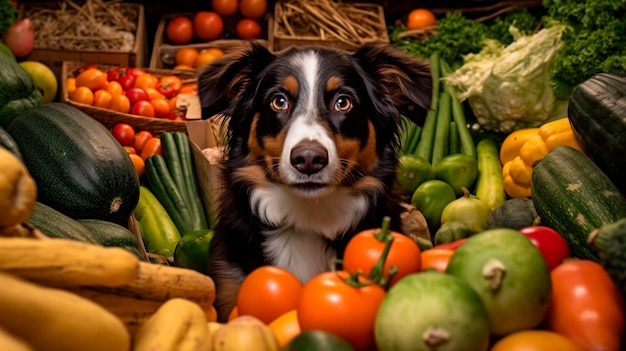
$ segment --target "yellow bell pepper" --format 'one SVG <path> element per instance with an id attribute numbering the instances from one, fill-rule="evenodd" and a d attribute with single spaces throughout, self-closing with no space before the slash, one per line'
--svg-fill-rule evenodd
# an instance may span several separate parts
<path id="1" fill-rule="evenodd" d="M 511 138 L 514 132 L 509 135 L 503 142 L 501 149 L 501 160 L 506 160 L 503 163 L 503 184 L 505 191 L 510 198 L 531 197 L 530 189 L 532 174 L 534 163 L 541 159 L 557 146 L 566 145 L 582 151 L 582 149 L 576 140 L 568 118 L 567 117 L 545 123 L 538 128 L 529 128 L 518 130 L 518 135 Z M 520 146 L 519 140 L 524 140 Z M 517 149 L 517 155 L 514 154 Z M 506 148 L 503 152 L 502 148 Z"/>

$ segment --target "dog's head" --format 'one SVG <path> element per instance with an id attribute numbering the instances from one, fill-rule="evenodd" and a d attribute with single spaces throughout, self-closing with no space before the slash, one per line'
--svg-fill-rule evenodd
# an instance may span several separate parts
<path id="1" fill-rule="evenodd" d="M 260 45 L 252 45 L 236 54 L 227 56 L 204 68 L 199 77 L 199 89 L 203 118 L 221 114 L 229 117 L 227 141 L 229 163 L 247 182 L 262 184 L 269 182 L 288 186 L 301 196 L 314 197 L 340 185 L 355 188 L 382 188 L 389 183 L 397 165 L 398 139 L 402 114 L 421 125 L 431 100 L 432 81 L 429 66 L 390 47 L 369 45 L 352 52 L 320 47 L 293 47 L 274 54 Z"/>

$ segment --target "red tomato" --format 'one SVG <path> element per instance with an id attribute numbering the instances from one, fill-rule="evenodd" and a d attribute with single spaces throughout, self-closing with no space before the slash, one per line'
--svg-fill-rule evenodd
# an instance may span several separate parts
<path id="1" fill-rule="evenodd" d="M 193 29 L 196 36 L 202 40 L 207 41 L 218 39 L 221 35 L 224 29 L 224 23 L 220 15 L 215 12 L 205 11 L 200 11 L 195 14 L 193 21 Z"/>
<path id="2" fill-rule="evenodd" d="M 211 0 L 211 8 L 221 16 L 229 16 L 233 15 L 237 12 L 238 8 L 238 0 Z"/>
<path id="3" fill-rule="evenodd" d="M 297 307 L 298 322 L 302 331 L 320 329 L 334 334 L 345 339 L 356 349 L 362 349 L 372 345 L 374 338 L 374 323 L 378 309 L 386 293 L 382 286 L 375 284 L 366 284 L 358 287 L 346 282 L 349 274 L 345 271 L 323 273 L 313 278 L 304 285 Z"/>
<path id="4" fill-rule="evenodd" d="M 148 131 L 144 130 L 142 130 L 137 133 L 134 140 L 133 147 L 137 152 L 137 153 L 141 153 L 142 150 L 147 141 L 154 137 L 152 133 Z"/>
<path id="5" fill-rule="evenodd" d="M 135 132 L 134 128 L 130 125 L 125 123 L 118 123 L 113 127 L 111 132 L 117 141 L 123 146 L 132 146 L 135 140 Z"/>
<path id="6" fill-rule="evenodd" d="M 176 93 L 182 88 L 183 84 L 181 78 L 175 75 L 164 75 L 166 76 L 162 76 L 159 80 L 159 85 L 156 87 L 167 88 L 172 90 Z M 165 96 L 169 98 L 174 96 Z"/>
<path id="7" fill-rule="evenodd" d="M 244 17 L 254 19 L 259 19 L 263 18 L 266 14 L 268 5 L 266 0 L 241 0 L 239 4 L 240 13 Z"/>
<path id="8" fill-rule="evenodd" d="M 149 96 L 147 92 L 143 89 L 139 88 L 129 88 L 125 93 L 125 94 L 128 98 L 130 102 L 131 106 L 133 106 L 139 101 L 149 101 Z"/>
<path id="9" fill-rule="evenodd" d="M 367 277 L 378 282 L 381 278 L 370 275 L 372 270 L 380 259 L 386 245 L 386 236 L 391 235 L 392 239 L 388 254 L 384 263 L 383 272 L 373 274 L 382 274 L 383 277 L 388 278 L 388 273 L 392 266 L 396 266 L 397 272 L 390 282 L 390 286 L 394 284 L 401 278 L 411 273 L 419 272 L 421 264 L 420 251 L 419 247 L 415 241 L 407 236 L 397 232 L 389 231 L 388 226 L 387 218 L 383 224 L 383 229 L 378 228 L 366 230 L 356 234 L 348 243 L 344 251 L 343 264 L 343 269 L 349 272 L 353 273 L 360 271 Z"/>
<path id="10" fill-rule="evenodd" d="M 251 315 L 268 324 L 281 315 L 291 310 L 295 309 L 302 290 L 302 285 L 298 279 L 290 272 L 280 267 L 267 265 L 260 267 L 251 272 L 243 281 L 238 291 L 236 308 L 239 316 L 246 315 Z"/>
<path id="11" fill-rule="evenodd" d="M 184 16 L 176 16 L 170 20 L 167 24 L 165 33 L 166 37 L 171 44 L 179 45 L 189 43 L 193 38 L 194 34 L 193 23 L 191 19 Z"/>
<path id="12" fill-rule="evenodd" d="M 455 250 L 463 244 L 467 239 L 468 238 L 461 238 L 463 239 L 458 239 L 454 241 L 449 243 L 445 243 L 437 245 L 433 248 L 439 249 L 450 250 Z"/>
<path id="13" fill-rule="evenodd" d="M 541 252 L 551 271 L 553 269 L 566 259 L 570 257 L 570 249 L 566 240 L 553 229 L 545 226 L 531 226 L 520 229 L 519 231 L 531 240 L 531 241 Z"/>
<path id="14" fill-rule="evenodd" d="M 141 100 L 142 101 L 138 101 L 132 106 L 131 111 L 131 113 L 137 115 L 147 117 L 155 117 L 155 111 L 154 107 L 149 101 Z"/>
<path id="15" fill-rule="evenodd" d="M 430 269 L 434 269 L 440 272 L 445 273 L 446 269 L 451 257 L 454 253 L 454 250 L 446 249 L 440 249 L 437 247 L 431 249 L 422 251 L 421 254 L 421 272 Z"/>
<path id="16" fill-rule="evenodd" d="M 544 322 L 546 329 L 551 330 L 567 337 L 587 350 L 596 350 L 615 351 L 622 350 L 621 343 L 622 333 L 625 326 L 622 297 L 608 274 L 601 264 L 590 260 L 576 259 L 563 262 L 551 271 L 552 287 L 552 293 L 551 304 Z"/>
<path id="17" fill-rule="evenodd" d="M 260 24 L 256 20 L 248 18 L 244 18 L 237 22 L 236 29 L 237 36 L 241 39 L 247 40 L 251 40 L 259 38 L 262 34 L 262 30 Z"/>
<path id="18" fill-rule="evenodd" d="M 153 137 L 147 141 L 143 147 L 140 153 L 141 158 L 145 161 L 148 157 L 152 156 L 157 154 L 162 155 L 162 146 L 160 138 L 156 137 Z"/>

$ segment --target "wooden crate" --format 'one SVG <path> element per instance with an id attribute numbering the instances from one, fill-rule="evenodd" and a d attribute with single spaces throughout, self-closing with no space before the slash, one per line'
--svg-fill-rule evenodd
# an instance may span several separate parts
<path id="1" fill-rule="evenodd" d="M 374 42 L 389 43 L 389 39 L 385 16 L 384 8 L 380 5 L 367 3 L 353 3 L 350 5 L 359 9 L 371 12 L 376 15 L 378 22 L 377 28 L 379 31 L 379 35 L 375 37 L 365 38 L 361 38 L 361 42 L 348 43 L 330 36 L 324 38 L 316 35 L 290 35 L 280 24 L 278 20 L 283 6 L 279 0 L 275 6 L 274 15 L 268 20 L 269 44 L 271 49 L 277 51 L 284 49 L 291 46 L 318 45 L 349 50 L 353 50 L 365 43 Z"/>
<path id="2" fill-rule="evenodd" d="M 241 17 L 236 15 L 224 17 L 224 31 L 221 37 L 216 40 L 207 42 L 201 41 L 196 37 L 188 44 L 180 45 L 175 45 L 168 43 L 165 34 L 165 29 L 168 21 L 177 16 L 185 16 L 192 19 L 195 13 L 176 13 L 172 14 L 164 14 L 161 18 L 155 34 L 151 57 L 148 68 L 162 69 L 160 68 L 170 69 L 175 66 L 175 54 L 178 49 L 185 47 L 192 47 L 200 51 L 207 48 L 216 47 L 220 49 L 226 53 L 236 49 L 247 42 L 246 40 L 237 39 L 235 32 L 235 26 Z M 254 41 L 267 46 L 267 18 L 258 21 L 263 31 L 260 38 Z"/>
<path id="3" fill-rule="evenodd" d="M 66 61 L 62 63 L 62 73 L 60 98 L 61 102 L 68 104 L 81 110 L 95 119 L 108 128 L 112 128 L 116 123 L 126 123 L 131 125 L 137 130 L 147 130 L 156 135 L 166 132 L 182 131 L 186 133 L 186 121 L 175 121 L 159 118 L 144 117 L 125 113 L 120 113 L 115 111 L 75 102 L 69 99 L 69 95 L 67 89 L 67 78 L 74 69 L 86 64 L 81 62 Z M 157 76 L 170 75 L 178 75 L 185 83 L 196 82 L 195 72 L 152 69 L 145 69 L 146 72 L 151 73 Z M 96 67 L 103 70 L 108 70 L 114 67 L 113 65 L 107 65 L 95 64 Z"/>
<path id="4" fill-rule="evenodd" d="M 137 30 L 135 34 L 135 40 L 131 51 L 111 51 L 89 50 L 74 50 L 56 49 L 47 47 L 45 43 L 35 42 L 35 46 L 32 52 L 25 60 L 39 61 L 50 67 L 59 81 L 61 78 L 62 64 L 64 61 L 87 62 L 94 64 L 100 64 L 117 66 L 144 67 L 146 63 L 146 59 L 148 52 L 145 23 L 144 5 L 133 3 L 125 3 L 122 5 L 137 9 Z M 50 9 L 60 9 L 60 2 L 44 2 L 36 3 L 22 3 L 20 6 L 19 17 L 21 18 L 25 16 L 29 9 L 37 8 Z M 36 32 L 39 28 L 33 28 Z"/>

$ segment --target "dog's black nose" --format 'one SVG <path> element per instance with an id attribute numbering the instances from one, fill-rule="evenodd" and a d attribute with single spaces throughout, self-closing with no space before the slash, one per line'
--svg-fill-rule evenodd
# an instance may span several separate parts
<path id="1" fill-rule="evenodd" d="M 318 141 L 307 140 L 299 143 L 291 150 L 290 161 L 293 166 L 301 173 L 309 175 L 314 174 L 322 170 L 328 163 L 328 155 L 327 151 Z"/>

